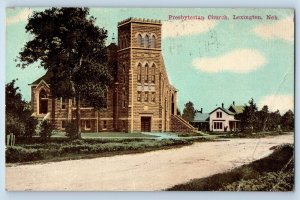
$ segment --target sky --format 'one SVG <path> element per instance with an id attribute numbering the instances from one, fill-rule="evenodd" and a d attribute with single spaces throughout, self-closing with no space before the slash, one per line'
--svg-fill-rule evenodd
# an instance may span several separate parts
<path id="1" fill-rule="evenodd" d="M 90 8 L 90 14 L 97 18 L 95 24 L 108 30 L 107 45 L 111 42 L 114 33 L 117 38 L 117 23 L 130 17 L 156 19 L 162 20 L 162 51 L 167 72 L 172 85 L 178 89 L 178 106 L 182 112 L 185 102 L 192 101 L 196 109 L 203 108 L 203 112 L 209 112 L 224 103 L 227 108 L 234 100 L 236 105 L 243 105 L 253 98 L 259 109 L 266 104 L 272 112 L 279 109 L 282 114 L 289 109 L 294 110 L 294 11 L 290 9 L 195 9 L 169 8 Z M 42 68 L 38 68 L 38 62 L 25 69 L 17 68 L 15 60 L 27 41 L 33 39 L 31 35 L 25 32 L 25 28 L 28 17 L 35 11 L 42 11 L 46 8 L 6 8 L 6 82 L 18 78 L 17 83 L 25 100 L 30 101 L 30 83 L 42 76 L 45 72 Z M 205 20 L 169 20 L 170 16 L 203 16 Z M 234 19 L 234 16 L 261 16 L 262 20 Z M 228 20 L 208 20 L 208 15 L 221 16 L 227 15 Z M 268 20 L 266 15 L 276 16 L 277 20 Z"/>

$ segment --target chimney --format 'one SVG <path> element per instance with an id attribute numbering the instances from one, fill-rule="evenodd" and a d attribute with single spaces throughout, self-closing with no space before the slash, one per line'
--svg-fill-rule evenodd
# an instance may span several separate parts
<path id="1" fill-rule="evenodd" d="M 201 108 L 200 113 L 204 112 L 203 111 L 203 108 Z"/>
<path id="2" fill-rule="evenodd" d="M 233 101 L 233 106 L 235 106 L 235 101 Z"/>
<path id="3" fill-rule="evenodd" d="M 222 108 L 224 108 L 224 103 L 222 103 Z"/>

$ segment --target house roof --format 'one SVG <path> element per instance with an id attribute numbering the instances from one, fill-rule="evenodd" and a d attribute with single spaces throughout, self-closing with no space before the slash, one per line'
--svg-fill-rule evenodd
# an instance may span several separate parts
<path id="1" fill-rule="evenodd" d="M 209 113 L 204 113 L 196 112 L 194 118 L 195 119 L 191 122 L 207 122 L 209 119 Z"/>
<path id="2" fill-rule="evenodd" d="M 236 114 L 232 112 L 227 109 L 221 107 L 217 107 L 217 108 L 213 110 L 213 111 L 208 114 L 210 114 L 214 112 L 219 109 L 220 109 L 229 115 L 234 115 Z"/>
<path id="3" fill-rule="evenodd" d="M 46 74 L 41 77 L 30 84 L 31 85 L 37 85 L 38 84 L 43 80 L 47 83 L 49 83 L 50 79 L 52 75 L 52 73 L 47 71 Z"/>
<path id="4" fill-rule="evenodd" d="M 244 106 L 240 105 L 238 106 L 232 105 L 228 108 L 230 109 L 231 107 L 237 115 L 238 114 L 243 113 L 244 109 Z"/>

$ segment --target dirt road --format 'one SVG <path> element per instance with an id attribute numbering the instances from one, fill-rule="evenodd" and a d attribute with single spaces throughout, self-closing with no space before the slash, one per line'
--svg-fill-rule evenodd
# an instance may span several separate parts
<path id="1" fill-rule="evenodd" d="M 9 167 L 6 167 L 6 188 L 11 191 L 28 190 L 40 191 L 43 190 L 50 191 L 54 190 L 63 191 L 130 191 L 145 191 L 162 190 L 177 184 L 186 182 L 194 178 L 200 178 L 209 176 L 253 161 L 266 156 L 271 153 L 270 147 L 284 143 L 293 143 L 293 134 L 257 139 L 231 139 L 227 141 L 196 143 L 192 145 L 176 149 L 162 150 L 140 154 L 123 155 L 119 156 L 57 162 L 42 164 L 25 165 Z"/>

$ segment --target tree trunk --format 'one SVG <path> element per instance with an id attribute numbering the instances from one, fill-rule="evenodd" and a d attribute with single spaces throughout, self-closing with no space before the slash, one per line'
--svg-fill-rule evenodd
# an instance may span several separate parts
<path id="1" fill-rule="evenodd" d="M 76 98 L 76 120 L 77 134 L 77 138 L 80 139 L 81 139 L 81 119 L 80 104 L 80 98 L 78 95 Z"/>

